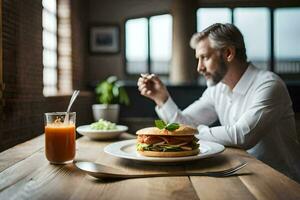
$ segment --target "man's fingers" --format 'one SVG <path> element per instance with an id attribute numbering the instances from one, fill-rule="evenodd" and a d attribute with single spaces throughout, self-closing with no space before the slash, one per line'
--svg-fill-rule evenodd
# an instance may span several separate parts
<path id="1" fill-rule="evenodd" d="M 143 88 L 147 87 L 147 84 L 146 84 L 142 82 L 143 83 L 138 84 L 138 88 L 140 89 L 144 89 Z"/>
<path id="2" fill-rule="evenodd" d="M 141 85 L 141 87 L 140 85 L 138 89 L 141 91 L 145 88 L 147 89 L 146 85 L 144 84 Z"/>
<path id="3" fill-rule="evenodd" d="M 148 88 L 144 88 L 142 89 L 141 90 L 141 94 L 145 96 L 148 90 L 146 89 Z"/>
<path id="4" fill-rule="evenodd" d="M 147 83 L 149 81 L 145 78 L 139 78 L 138 82 L 137 83 L 138 86 L 140 86 Z"/>
<path id="5" fill-rule="evenodd" d="M 151 90 L 147 90 L 146 93 L 147 95 L 151 95 L 152 93 L 152 91 Z"/>
<path id="6" fill-rule="evenodd" d="M 148 80 L 150 80 L 156 75 L 154 74 L 141 74 L 141 78 Z"/>
<path id="7" fill-rule="evenodd" d="M 153 93 L 150 89 L 150 88 L 147 87 L 149 82 L 153 81 L 159 83 L 161 83 L 160 79 L 154 74 L 141 74 L 141 76 L 138 80 L 138 88 L 140 92 L 143 96 L 147 96 L 148 97 Z"/>
<path id="8" fill-rule="evenodd" d="M 140 74 L 142 78 L 146 78 L 150 75 L 146 73 L 147 74 Z"/>
<path id="9" fill-rule="evenodd" d="M 139 78 L 138 82 L 137 83 L 138 86 L 142 85 L 143 83 L 144 85 L 144 82 L 142 78 Z"/>
<path id="10" fill-rule="evenodd" d="M 158 76 L 157 76 L 154 74 L 152 74 L 151 79 L 153 81 L 160 84 L 162 83 Z"/>
<path id="11" fill-rule="evenodd" d="M 158 83 L 162 83 L 158 76 L 154 74 L 141 74 L 141 75 L 144 79 L 145 82 L 150 81 L 148 80 L 154 81 Z"/>

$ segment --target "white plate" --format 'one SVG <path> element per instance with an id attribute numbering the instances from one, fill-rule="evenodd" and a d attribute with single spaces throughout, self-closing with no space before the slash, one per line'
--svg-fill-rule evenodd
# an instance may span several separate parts
<path id="1" fill-rule="evenodd" d="M 134 140 L 127 140 L 113 143 L 108 145 L 104 148 L 104 152 L 116 157 L 128 159 L 132 160 L 149 162 L 156 163 L 154 162 L 163 163 L 180 162 L 187 161 L 191 161 L 209 157 L 213 156 L 222 152 L 225 148 L 223 145 L 217 143 L 205 141 L 200 141 L 200 152 L 198 155 L 182 157 L 165 158 L 163 157 L 146 157 L 139 154 L 136 150 L 136 139 L 132 139 Z"/>
<path id="2" fill-rule="evenodd" d="M 110 139 L 118 137 L 121 133 L 126 132 L 128 129 L 128 127 L 123 125 L 117 125 L 117 129 L 115 130 L 95 130 L 90 128 L 90 125 L 85 125 L 77 127 L 76 131 L 80 134 L 88 137 L 91 139 L 99 140 L 104 139 Z"/>

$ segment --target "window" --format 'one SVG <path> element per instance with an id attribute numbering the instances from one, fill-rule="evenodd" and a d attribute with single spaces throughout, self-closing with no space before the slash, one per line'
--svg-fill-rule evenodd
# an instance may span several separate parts
<path id="1" fill-rule="evenodd" d="M 269 9 L 265 8 L 235 8 L 234 11 L 234 23 L 240 30 L 243 34 L 246 48 L 248 60 L 250 60 L 258 67 L 262 69 L 268 69 L 270 56 L 270 13 Z"/>
<path id="2" fill-rule="evenodd" d="M 43 67 L 44 65 L 43 74 L 43 81 L 44 87 L 43 92 L 45 96 L 49 95 L 53 95 L 57 93 L 58 88 L 57 87 L 57 32 L 57 28 L 56 5 L 56 0 L 42 0 L 43 9 L 42 16 L 43 22 L 42 20 L 43 26 Z"/>
<path id="3" fill-rule="evenodd" d="M 267 7 L 252 7 L 250 8 L 245 7 L 241 8 L 199 8 L 197 12 L 197 28 L 199 32 L 213 23 L 219 22 L 223 23 L 228 22 L 234 23 L 240 30 L 244 37 L 247 52 L 248 60 L 252 61 L 259 68 L 272 70 L 281 75 L 286 80 L 296 76 L 283 76 L 286 74 L 293 74 L 300 73 L 300 45 L 299 47 L 300 41 L 299 37 L 300 33 L 300 23 L 295 23 L 295 19 L 300 19 L 300 7 L 288 8 L 279 8 L 271 9 Z"/>
<path id="4" fill-rule="evenodd" d="M 168 74 L 171 60 L 172 50 L 172 18 L 170 14 L 165 14 L 144 18 L 130 19 L 126 21 L 125 26 L 125 49 L 126 71 L 129 74 L 151 73 L 164 74 Z"/>
<path id="5" fill-rule="evenodd" d="M 70 7 L 70 0 L 42 0 L 43 10 L 42 16 L 43 20 L 43 86 L 44 84 L 43 93 L 46 96 L 50 96 L 60 94 L 67 94 L 71 93 L 72 87 L 72 79 L 71 48 L 71 30 Z"/>
<path id="6" fill-rule="evenodd" d="M 145 18 L 141 18 L 139 19 L 129 20 L 127 21 L 125 26 L 126 32 L 126 56 L 127 70 L 129 73 L 136 74 L 146 72 L 148 67 L 147 68 L 148 51 L 147 53 L 148 47 L 148 42 L 147 19 Z"/>
<path id="7" fill-rule="evenodd" d="M 275 49 L 275 71 L 281 74 L 291 74 L 300 73 L 300 24 L 294 21 L 300 19 L 300 8 L 283 8 L 281 9 L 276 9 L 274 13 L 274 20 L 275 24 L 274 27 L 275 35 L 274 33 L 275 43 L 274 45 Z"/>
<path id="8" fill-rule="evenodd" d="M 207 27 L 215 23 L 231 23 L 232 14 L 230 9 L 228 8 L 201 8 L 197 10 L 197 31 L 199 32 L 206 28 Z"/>

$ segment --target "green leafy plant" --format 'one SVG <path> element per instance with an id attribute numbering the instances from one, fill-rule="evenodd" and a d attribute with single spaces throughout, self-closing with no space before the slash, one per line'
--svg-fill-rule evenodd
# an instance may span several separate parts
<path id="1" fill-rule="evenodd" d="M 127 93 L 125 89 L 123 84 L 118 80 L 116 76 L 110 76 L 105 80 L 97 84 L 95 91 L 97 96 L 97 100 L 99 103 L 106 104 L 120 104 L 129 105 L 130 101 Z"/>
<path id="2" fill-rule="evenodd" d="M 173 131 L 179 128 L 181 126 L 177 123 L 171 123 L 167 124 L 162 120 L 155 120 L 155 126 L 160 129 L 165 129 L 169 131 Z"/>

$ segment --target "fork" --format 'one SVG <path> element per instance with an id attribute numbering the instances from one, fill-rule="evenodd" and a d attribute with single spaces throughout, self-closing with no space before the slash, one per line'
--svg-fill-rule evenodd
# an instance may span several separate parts
<path id="1" fill-rule="evenodd" d="M 77 162 L 75 163 L 76 167 L 80 169 L 90 175 L 96 178 L 116 178 L 121 179 L 138 178 L 159 177 L 180 176 L 199 176 L 220 177 L 227 177 L 233 175 L 239 170 L 247 165 L 248 164 L 244 161 L 234 167 L 224 170 L 219 171 L 199 172 L 193 172 L 189 171 L 183 172 L 158 173 L 147 174 L 133 173 L 129 173 L 123 170 L 110 167 L 96 163 L 90 162 Z"/>

